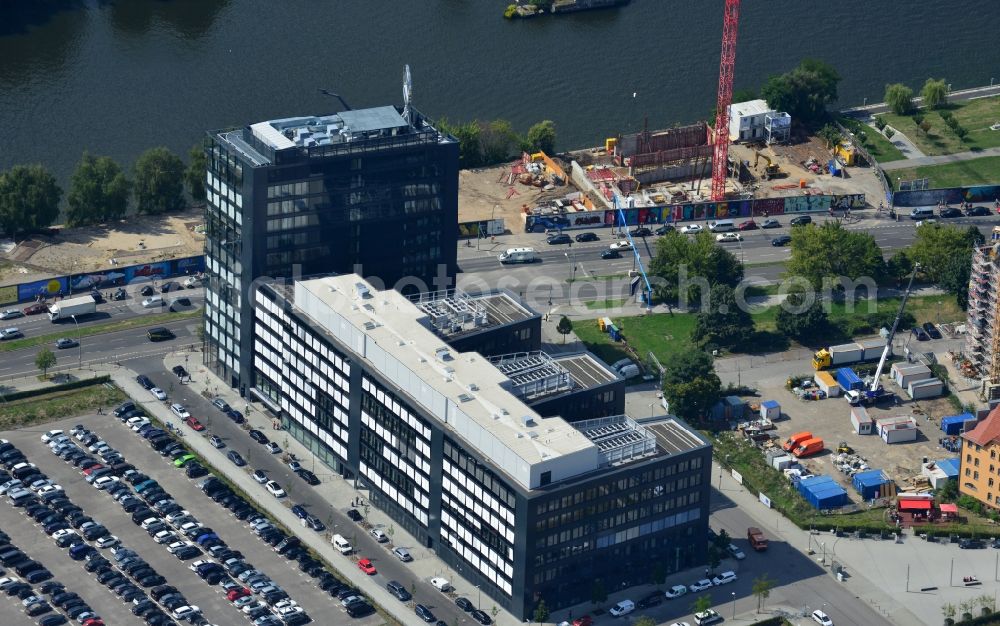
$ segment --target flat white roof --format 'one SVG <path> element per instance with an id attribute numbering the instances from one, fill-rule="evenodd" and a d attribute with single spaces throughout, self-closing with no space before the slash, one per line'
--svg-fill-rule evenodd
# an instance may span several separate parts
<path id="1" fill-rule="evenodd" d="M 427 327 L 424 313 L 407 298 L 394 290 L 378 291 L 355 273 L 295 282 L 294 306 L 309 316 L 410 396 L 454 433 L 528 489 L 540 486 L 543 473 L 548 472 L 551 483 L 599 469 L 603 464 L 599 448 L 575 427 L 560 417 L 543 418 L 503 387 L 509 379 L 479 353 L 458 353 Z"/>
<path id="2" fill-rule="evenodd" d="M 730 104 L 730 117 L 732 118 L 759 115 L 774 111 L 768 105 L 766 101 L 762 99 L 758 99 L 737 103 Z"/>

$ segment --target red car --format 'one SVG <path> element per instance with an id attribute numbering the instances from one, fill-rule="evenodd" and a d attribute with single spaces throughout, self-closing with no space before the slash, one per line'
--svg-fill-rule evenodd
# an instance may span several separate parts
<path id="1" fill-rule="evenodd" d="M 590 615 L 585 615 L 576 619 L 572 622 L 573 626 L 592 626 L 593 621 Z"/>
<path id="2" fill-rule="evenodd" d="M 205 430 L 205 426 L 196 418 L 192 416 L 193 417 L 188 417 L 185 421 L 192 429 L 199 432 Z"/>
<path id="3" fill-rule="evenodd" d="M 233 602 L 243 597 L 248 596 L 251 594 L 250 590 L 246 588 L 235 588 L 229 590 L 227 594 L 227 600 Z"/>
<path id="4" fill-rule="evenodd" d="M 105 467 L 101 464 L 97 464 L 97 465 L 92 466 L 84 470 L 83 469 L 83 474 L 87 476 L 91 475 L 94 472 Z"/>
<path id="5" fill-rule="evenodd" d="M 43 303 L 36 303 L 23 308 L 22 311 L 25 315 L 32 315 L 36 314 L 45 313 L 48 311 L 48 306 Z"/>
<path id="6" fill-rule="evenodd" d="M 369 559 L 365 558 L 358 561 L 358 567 L 365 573 L 369 575 L 375 575 L 377 572 L 375 567 Z"/>
<path id="7" fill-rule="evenodd" d="M 750 230 L 754 230 L 758 228 L 757 223 L 752 219 L 743 222 L 739 224 L 739 230 L 743 231 Z"/>
<path id="8" fill-rule="evenodd" d="M 89 618 L 83 622 L 83 626 L 105 626 L 105 622 L 99 617 L 93 617 Z"/>

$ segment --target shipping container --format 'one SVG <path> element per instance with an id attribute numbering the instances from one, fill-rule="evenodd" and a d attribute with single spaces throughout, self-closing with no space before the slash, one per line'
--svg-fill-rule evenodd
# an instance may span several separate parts
<path id="1" fill-rule="evenodd" d="M 970 413 L 963 413 L 963 414 L 944 417 L 941 421 L 941 430 L 947 435 L 958 435 L 967 430 L 969 430 L 975 426 L 976 418 Z M 971 424 L 966 425 L 967 422 L 971 422 Z"/>
<path id="2" fill-rule="evenodd" d="M 778 471 L 782 471 L 786 469 L 792 465 L 794 461 L 793 457 L 786 454 L 775 457 L 770 461 L 771 466 Z"/>
<path id="3" fill-rule="evenodd" d="M 884 351 L 886 343 L 885 339 L 881 338 L 870 338 L 858 342 L 858 344 L 862 349 L 862 355 L 861 360 L 866 361 L 879 359 Z"/>
<path id="4" fill-rule="evenodd" d="M 841 395 L 841 388 L 831 373 L 827 371 L 818 371 L 814 377 L 814 380 L 819 388 L 820 389 L 825 392 L 828 397 L 836 397 Z"/>
<path id="5" fill-rule="evenodd" d="M 912 416 L 896 416 L 876 420 L 876 425 L 879 436 L 887 443 L 890 444 L 913 441 L 917 439 L 918 433 L 916 421 Z"/>
<path id="6" fill-rule="evenodd" d="M 912 381 L 923 380 L 931 377 L 931 372 L 929 368 L 922 364 L 914 364 L 898 363 L 893 365 L 891 372 L 892 380 L 903 389 L 907 388 Z"/>
<path id="7" fill-rule="evenodd" d="M 839 368 L 836 373 L 836 379 L 841 388 L 845 391 L 854 390 L 859 390 L 863 388 L 863 383 L 853 369 L 844 367 L 846 368 Z"/>
<path id="8" fill-rule="evenodd" d="M 889 497 L 893 495 L 895 490 L 889 487 L 891 481 L 882 470 L 877 469 L 856 473 L 852 478 L 852 484 L 857 491 L 864 500 L 871 500 L 876 498 Z"/>
<path id="9" fill-rule="evenodd" d="M 911 382 L 907 388 L 907 392 L 910 397 L 915 400 L 933 398 L 942 395 L 944 391 L 944 383 L 940 379 L 934 378 Z"/>
<path id="10" fill-rule="evenodd" d="M 860 406 L 853 406 L 851 409 L 851 421 L 855 434 L 865 435 L 872 434 L 874 425 L 874 421 L 868 414 L 865 408 Z"/>
<path id="11" fill-rule="evenodd" d="M 779 420 L 781 416 L 781 411 L 780 404 L 774 400 L 767 400 L 761 403 L 760 416 L 763 418 L 773 421 Z"/>

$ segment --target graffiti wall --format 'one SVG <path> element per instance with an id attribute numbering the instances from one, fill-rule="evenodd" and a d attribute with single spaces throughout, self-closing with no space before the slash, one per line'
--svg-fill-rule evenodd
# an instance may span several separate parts
<path id="1" fill-rule="evenodd" d="M 982 203 L 1000 201 L 1000 185 L 985 185 L 978 186 L 906 191 L 895 191 L 892 196 L 892 205 L 901 207 L 935 206 L 939 203 L 956 204 L 963 202 Z"/>
<path id="2" fill-rule="evenodd" d="M 88 292 L 95 289 L 105 289 L 144 280 L 153 280 L 174 276 L 197 275 L 205 270 L 204 256 L 196 256 L 155 263 L 120 267 L 108 272 L 86 273 L 57 277 L 16 285 L 16 291 L 8 290 L 4 302 L 23 302 L 81 291 Z"/>
<path id="3" fill-rule="evenodd" d="M 717 203 L 710 202 L 623 209 L 625 224 L 632 226 L 639 224 L 656 224 L 686 221 L 749 218 L 753 216 L 776 216 L 790 213 L 823 212 L 831 210 L 861 209 L 866 206 L 865 194 L 845 194 L 841 195 L 815 195 L 730 201 Z M 557 215 L 525 215 L 525 232 L 543 232 L 549 229 L 563 230 L 592 228 L 598 226 L 622 226 L 622 219 L 617 211 L 607 210 Z"/>

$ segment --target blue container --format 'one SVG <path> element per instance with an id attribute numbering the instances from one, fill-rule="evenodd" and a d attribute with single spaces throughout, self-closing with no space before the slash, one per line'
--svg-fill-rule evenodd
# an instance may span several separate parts
<path id="1" fill-rule="evenodd" d="M 855 474 L 851 482 L 863 499 L 868 500 L 878 497 L 884 494 L 884 486 L 890 482 L 887 476 L 880 470 L 870 470 Z"/>
<path id="2" fill-rule="evenodd" d="M 615 325 L 611 325 L 608 329 L 609 335 L 613 341 L 620 341 L 621 336 L 620 331 Z"/>
<path id="3" fill-rule="evenodd" d="M 863 383 L 856 373 L 850 368 L 839 368 L 836 373 L 836 378 L 839 385 L 845 390 L 859 390 L 863 388 Z"/>
<path id="4" fill-rule="evenodd" d="M 948 435 L 958 435 L 963 432 L 964 426 L 967 421 L 975 421 L 975 417 L 970 413 L 963 413 L 963 414 L 944 417 L 941 421 L 941 428 L 944 433 Z"/>

